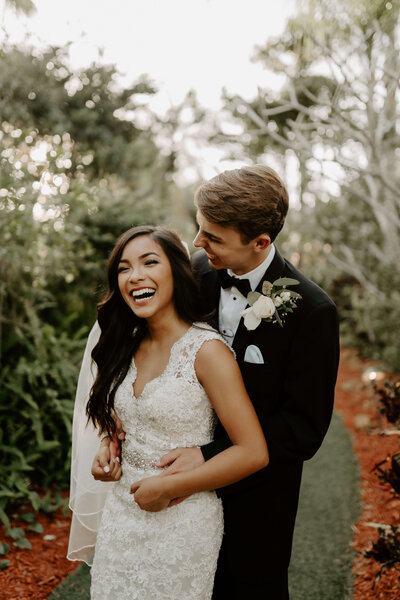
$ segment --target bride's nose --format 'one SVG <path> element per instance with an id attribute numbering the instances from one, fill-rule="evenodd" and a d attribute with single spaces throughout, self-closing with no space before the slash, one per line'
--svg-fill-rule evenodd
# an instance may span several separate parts
<path id="1" fill-rule="evenodd" d="M 133 283 L 136 282 L 142 281 L 144 279 L 144 275 L 140 266 L 141 265 L 133 267 L 132 267 L 129 274 L 129 282 Z"/>

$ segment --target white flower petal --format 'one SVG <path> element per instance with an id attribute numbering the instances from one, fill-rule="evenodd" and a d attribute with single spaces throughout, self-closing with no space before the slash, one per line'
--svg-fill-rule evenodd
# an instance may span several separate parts
<path id="1" fill-rule="evenodd" d="M 250 307 L 246 309 L 240 314 L 244 317 L 244 324 L 247 330 L 253 330 L 257 328 L 261 321 L 261 318 L 258 317 L 253 310 L 253 307 Z"/>
<path id="2" fill-rule="evenodd" d="M 275 306 L 273 300 L 269 297 L 262 295 L 257 300 L 253 305 L 252 308 L 255 314 L 260 318 L 268 318 L 272 316 L 275 312 Z"/>

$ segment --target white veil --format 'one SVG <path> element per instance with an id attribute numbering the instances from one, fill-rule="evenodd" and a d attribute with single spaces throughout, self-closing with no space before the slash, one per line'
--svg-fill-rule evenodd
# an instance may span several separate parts
<path id="1" fill-rule="evenodd" d="M 91 474 L 91 468 L 94 456 L 99 448 L 99 433 L 91 423 L 87 424 L 86 407 L 90 391 L 96 375 L 96 368 L 91 359 L 91 353 L 100 336 L 100 327 L 96 321 L 89 335 L 80 372 L 75 402 L 73 422 L 70 497 L 69 506 L 73 512 L 70 533 L 68 552 L 67 556 L 70 561 L 85 561 L 88 565 L 92 564 L 93 553 L 99 524 L 106 496 L 112 484 L 95 480 Z"/>

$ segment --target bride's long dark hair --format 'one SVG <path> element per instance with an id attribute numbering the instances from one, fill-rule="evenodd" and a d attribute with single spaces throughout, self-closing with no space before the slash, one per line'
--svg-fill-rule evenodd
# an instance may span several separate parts
<path id="1" fill-rule="evenodd" d="M 125 247 L 134 238 L 145 235 L 152 239 L 163 249 L 170 263 L 174 285 L 173 300 L 178 316 L 190 325 L 196 321 L 208 320 L 209 315 L 204 314 L 201 305 L 199 289 L 193 275 L 188 255 L 178 235 L 166 228 L 157 226 L 141 226 L 131 228 L 120 236 L 111 254 L 108 264 L 108 290 L 106 296 L 98 305 L 98 320 L 101 330 L 100 338 L 92 352 L 92 357 L 97 365 L 97 376 L 91 391 L 86 410 L 89 420 L 103 432 L 110 434 L 115 433 L 115 424 L 113 418 L 115 392 L 126 376 L 133 356 L 147 332 L 147 321 L 134 314 L 121 295 L 118 284 L 118 266 Z"/>

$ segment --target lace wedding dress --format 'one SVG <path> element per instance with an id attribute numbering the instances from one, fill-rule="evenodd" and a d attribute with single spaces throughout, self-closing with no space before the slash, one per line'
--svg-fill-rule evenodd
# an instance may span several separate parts
<path id="1" fill-rule="evenodd" d="M 136 375 L 136 368 L 133 360 L 125 379 L 118 389 L 115 398 L 115 411 L 127 434 L 122 450 L 123 474 L 120 480 L 113 484 L 106 501 L 97 538 L 92 569 L 91 598 L 99 600 L 115 599 L 122 600 L 205 600 L 211 598 L 215 570 L 223 532 L 223 516 L 221 502 L 213 491 L 195 494 L 179 504 L 156 513 L 141 510 L 129 493 L 131 484 L 143 478 L 159 474 L 160 470 L 154 466 L 161 456 L 176 447 L 200 446 L 211 441 L 215 424 L 215 414 L 207 396 L 197 379 L 194 368 L 196 354 L 204 342 L 221 337 L 205 324 L 194 324 L 172 347 L 168 365 L 160 376 L 147 383 L 141 395 L 137 399 L 132 392 Z"/>

